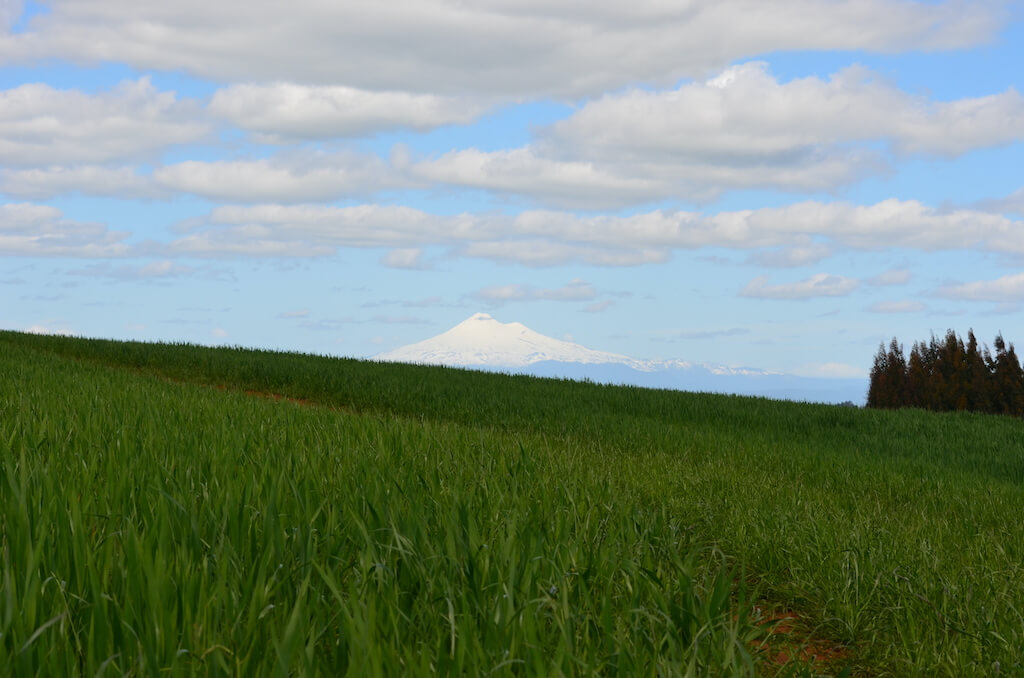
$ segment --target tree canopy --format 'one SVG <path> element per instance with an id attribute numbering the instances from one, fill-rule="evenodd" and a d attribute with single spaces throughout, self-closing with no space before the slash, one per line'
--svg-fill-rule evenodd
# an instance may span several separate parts
<path id="1" fill-rule="evenodd" d="M 910 407 L 941 411 L 964 410 L 1024 416 L 1024 370 L 1012 344 L 1007 344 L 1000 333 L 993 342 L 994 354 L 985 346 L 980 346 L 971 329 L 966 342 L 950 329 L 942 340 L 932 335 L 928 343 L 914 342 L 908 358 L 895 336 L 887 348 L 883 342 L 874 358 L 866 406 L 878 408 L 897 408 Z"/>

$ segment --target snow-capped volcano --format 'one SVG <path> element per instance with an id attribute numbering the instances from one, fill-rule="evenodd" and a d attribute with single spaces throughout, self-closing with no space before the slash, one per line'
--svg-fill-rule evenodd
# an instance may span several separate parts
<path id="1" fill-rule="evenodd" d="M 374 356 L 374 360 L 467 367 L 522 368 L 545 363 L 604 366 L 623 366 L 635 371 L 650 372 L 699 368 L 718 375 L 762 375 L 770 373 L 756 369 L 707 364 L 696 365 L 678 360 L 640 360 L 619 354 L 593 350 L 578 344 L 551 338 L 536 332 L 517 322 L 502 323 L 486 313 L 477 313 L 449 330 L 429 339 Z"/>
<path id="2" fill-rule="evenodd" d="M 629 384 L 645 387 L 742 394 L 823 402 L 862 401 L 866 385 L 860 379 L 811 379 L 751 368 L 709 364 L 698 364 L 676 360 L 638 360 L 621 354 L 592 350 L 581 345 L 544 336 L 517 322 L 502 323 L 485 313 L 477 313 L 449 330 L 426 340 L 373 356 L 374 360 L 451 366 L 506 371 L 536 376 L 591 380 L 600 383 Z"/>
<path id="3" fill-rule="evenodd" d="M 522 367 L 545 361 L 590 364 L 619 364 L 642 370 L 647 369 L 645 363 L 623 355 L 592 350 L 577 344 L 548 337 L 538 333 L 517 322 L 502 323 L 485 313 L 477 313 L 449 330 L 429 339 L 374 356 L 375 360 L 457 366 Z"/>

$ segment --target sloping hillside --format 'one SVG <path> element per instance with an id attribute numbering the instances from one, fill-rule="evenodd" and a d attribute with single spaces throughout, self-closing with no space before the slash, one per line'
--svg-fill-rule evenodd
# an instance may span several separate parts
<path id="1" fill-rule="evenodd" d="M 1024 507 L 1024 447 L 1019 421 L 998 417 L 874 411 L 620 387 L 242 350 L 124 343 L 0 333 L 0 435 L 2 526 L 0 661 L 19 675 L 94 675 L 98 673 L 383 675 L 432 673 L 741 675 L 789 672 L 796 661 L 812 672 L 917 675 L 980 675 L 1013 669 L 1024 637 L 1017 612 L 1024 604 L 1024 528 L 1016 518 Z"/>

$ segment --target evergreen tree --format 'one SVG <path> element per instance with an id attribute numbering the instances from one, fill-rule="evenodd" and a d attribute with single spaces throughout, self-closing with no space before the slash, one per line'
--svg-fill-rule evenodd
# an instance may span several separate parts
<path id="1" fill-rule="evenodd" d="M 1005 341 L 1000 333 L 996 338 L 993 344 L 995 351 L 991 366 L 993 375 L 991 390 L 994 413 L 1010 414 L 1012 410 L 1012 390 L 1010 383 L 1012 376 L 1012 370 L 1010 366 Z"/>
<path id="2" fill-rule="evenodd" d="M 946 383 L 946 390 L 943 396 L 943 410 L 949 411 L 956 410 L 966 410 L 968 406 L 967 393 L 967 384 L 968 380 L 966 356 L 966 351 L 963 343 L 953 330 L 948 330 L 942 350 L 944 360 L 943 373 Z"/>
<path id="3" fill-rule="evenodd" d="M 1012 343 L 1007 346 L 1000 334 L 996 341 L 995 389 L 998 395 L 999 413 L 1019 416 L 1024 415 L 1024 376 L 1019 359 Z"/>
<path id="4" fill-rule="evenodd" d="M 983 353 L 980 349 L 972 328 L 968 333 L 968 339 L 966 347 L 966 383 L 967 409 L 974 411 L 986 412 L 991 411 L 990 388 L 989 383 L 992 377 L 986 363 L 987 347 Z"/>
<path id="5" fill-rule="evenodd" d="M 950 329 L 941 340 L 933 334 L 928 342 L 915 342 L 907 359 L 895 336 L 887 346 L 882 342 L 874 359 L 868 395 L 868 407 L 885 408 L 916 407 L 940 411 L 965 410 L 1024 416 L 1024 369 L 1013 345 L 1006 342 L 1000 333 L 993 342 L 994 353 L 979 344 L 972 329 L 968 333 L 966 342 Z"/>
<path id="6" fill-rule="evenodd" d="M 915 342 L 912 347 L 908 361 L 907 368 L 906 393 L 905 406 L 921 408 L 926 407 L 925 396 L 930 376 L 924 359 L 925 348 L 923 344 Z"/>
<path id="7" fill-rule="evenodd" d="M 907 406 L 907 364 L 903 348 L 894 336 L 891 342 L 887 356 L 886 378 L 889 395 L 889 407 L 898 408 Z"/>
<path id="8" fill-rule="evenodd" d="M 870 374 L 869 387 L 867 399 L 867 407 L 876 408 L 883 408 L 888 407 L 886 378 L 888 357 L 884 343 L 881 343 L 875 356 L 873 366 Z"/>
<path id="9" fill-rule="evenodd" d="M 933 334 L 925 352 L 925 362 L 927 366 L 928 376 L 926 391 L 921 395 L 922 405 L 925 409 L 939 411 L 943 410 L 947 387 L 945 373 L 943 369 L 943 354 L 942 347 Z"/>

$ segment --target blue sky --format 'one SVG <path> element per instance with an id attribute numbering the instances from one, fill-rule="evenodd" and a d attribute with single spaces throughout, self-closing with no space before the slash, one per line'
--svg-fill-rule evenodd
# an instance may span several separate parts
<path id="1" fill-rule="evenodd" d="M 878 344 L 894 335 L 908 343 L 948 329 L 1024 342 L 1024 12 L 1020 3 L 817 0 L 689 2 L 582 0 L 398 0 L 382 4 L 254 1 L 246 3 L 0 0 L 0 328 L 119 338 L 241 345 L 365 357 L 438 334 L 478 311 L 589 347 L 638 357 L 726 363 L 812 376 L 865 375 Z"/>

